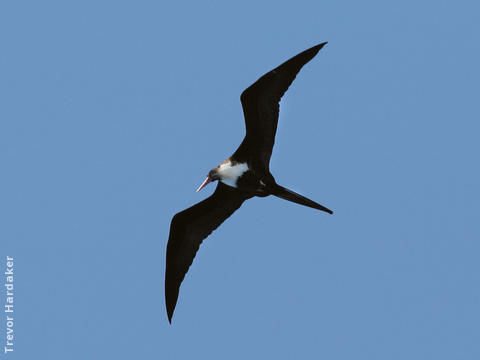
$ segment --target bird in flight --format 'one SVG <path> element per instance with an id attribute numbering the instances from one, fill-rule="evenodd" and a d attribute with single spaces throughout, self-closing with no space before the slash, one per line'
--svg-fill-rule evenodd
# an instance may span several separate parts
<path id="1" fill-rule="evenodd" d="M 246 135 L 235 153 L 209 172 L 205 180 L 196 191 L 199 191 L 211 182 L 218 181 L 215 192 L 209 197 L 195 205 L 176 214 L 171 221 L 166 257 L 165 289 L 166 309 L 170 324 L 178 297 L 180 286 L 203 240 L 237 210 L 244 201 L 255 196 L 264 197 L 271 195 L 332 214 L 331 210 L 307 198 L 277 184 L 269 169 L 269 163 L 274 143 L 278 120 L 280 100 L 302 67 L 314 57 L 327 42 L 324 42 L 300 53 L 261 77 L 240 95 L 246 126 Z"/>

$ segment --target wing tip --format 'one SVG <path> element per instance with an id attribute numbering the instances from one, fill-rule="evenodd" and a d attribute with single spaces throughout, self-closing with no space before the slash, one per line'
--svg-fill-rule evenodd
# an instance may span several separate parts
<path id="1" fill-rule="evenodd" d="M 172 285 L 172 282 L 176 283 L 169 275 L 169 268 L 167 264 L 167 267 L 165 281 L 165 304 L 168 320 L 171 325 L 173 316 L 176 306 L 178 298 L 179 292 L 179 286 L 181 285 L 176 286 L 176 284 Z"/>
<path id="2" fill-rule="evenodd" d="M 167 301 L 166 307 L 168 320 L 170 324 L 172 324 L 172 320 L 176 304 L 176 302 L 172 304 L 172 303 L 169 302 L 171 301 Z"/>
<path id="3" fill-rule="evenodd" d="M 302 62 L 303 62 L 302 66 L 308 62 L 317 55 L 320 50 L 329 42 L 326 41 L 309 48 L 300 53 L 291 59 L 287 61 L 287 63 L 291 60 L 296 59 L 294 58 L 303 59 Z"/>
<path id="4" fill-rule="evenodd" d="M 327 43 L 328 45 L 328 41 L 326 41 L 321 43 L 317 45 L 316 45 L 306 51 L 310 51 L 315 52 L 315 56 Z"/>

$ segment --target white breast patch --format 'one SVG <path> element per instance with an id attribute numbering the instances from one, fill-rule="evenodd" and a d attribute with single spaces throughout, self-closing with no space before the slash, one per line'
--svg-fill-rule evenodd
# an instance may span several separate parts
<path id="1" fill-rule="evenodd" d="M 231 162 L 227 162 L 229 163 L 224 163 L 220 165 L 217 171 L 221 178 L 220 180 L 224 183 L 230 186 L 235 187 L 238 179 L 242 174 L 249 170 L 247 163 L 238 163 L 232 166 Z"/>

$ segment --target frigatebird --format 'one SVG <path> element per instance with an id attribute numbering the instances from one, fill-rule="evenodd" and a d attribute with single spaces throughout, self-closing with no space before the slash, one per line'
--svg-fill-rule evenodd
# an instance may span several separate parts
<path id="1" fill-rule="evenodd" d="M 170 324 L 177 301 L 180 286 L 203 240 L 238 209 L 244 201 L 255 196 L 262 197 L 271 195 L 332 214 L 331 210 L 305 197 L 277 184 L 269 169 L 269 163 L 274 143 L 278 120 L 280 100 L 302 67 L 314 57 L 327 42 L 324 42 L 300 53 L 261 77 L 240 95 L 246 126 L 246 134 L 240 146 L 231 156 L 209 172 L 205 180 L 196 191 L 198 192 L 209 183 L 218 180 L 217 188 L 211 196 L 191 207 L 176 214 L 171 221 L 166 257 L 165 292 L 167 314 Z"/>

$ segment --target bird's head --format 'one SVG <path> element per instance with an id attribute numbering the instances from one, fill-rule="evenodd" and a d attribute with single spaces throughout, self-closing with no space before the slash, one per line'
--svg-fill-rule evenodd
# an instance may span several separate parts
<path id="1" fill-rule="evenodd" d="M 220 176 L 218 172 L 218 166 L 217 168 L 211 169 L 208 174 L 205 180 L 204 181 L 196 191 L 198 192 L 199 191 L 211 182 L 214 181 L 219 180 L 220 178 Z"/>

